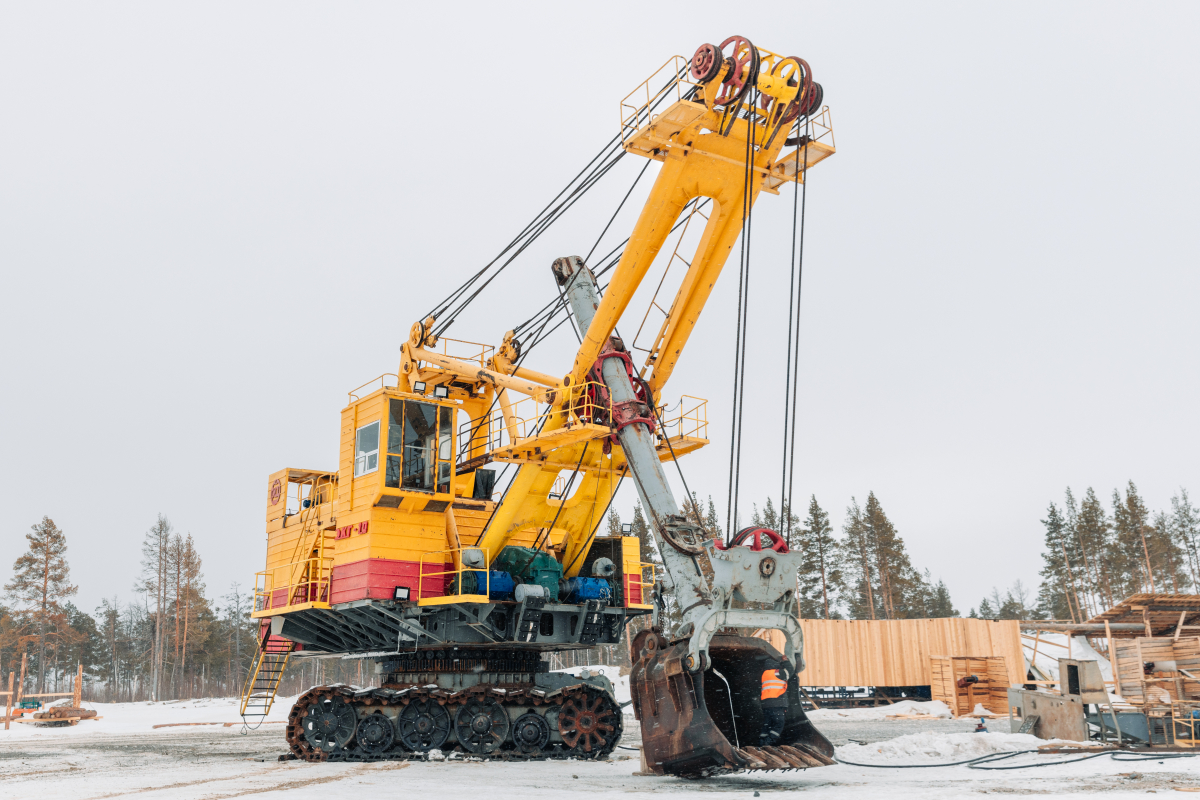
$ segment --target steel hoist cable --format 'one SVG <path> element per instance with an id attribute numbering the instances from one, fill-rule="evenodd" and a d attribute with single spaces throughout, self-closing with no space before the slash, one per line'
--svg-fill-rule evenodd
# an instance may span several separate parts
<path id="1" fill-rule="evenodd" d="M 792 277 L 790 282 L 788 332 L 787 373 L 785 377 L 785 415 L 783 464 L 781 490 L 781 504 L 787 508 L 780 511 L 786 521 L 785 541 L 791 546 L 796 423 L 799 377 L 799 343 L 803 257 L 804 229 L 807 187 L 807 159 L 810 128 L 810 120 L 806 116 L 803 151 L 803 182 L 800 181 L 801 171 L 801 148 L 797 148 L 793 221 L 792 253 L 790 259 Z M 797 225 L 797 202 L 799 206 L 799 225 Z M 797 227 L 799 228 L 799 244 L 797 247 Z"/>
<path id="2" fill-rule="evenodd" d="M 743 195 L 741 246 L 739 256 L 739 278 L 735 332 L 734 374 L 731 428 L 730 469 L 729 475 L 727 503 L 726 541 L 730 542 L 737 527 L 738 504 L 740 484 L 741 438 L 744 401 L 744 378 L 748 328 L 750 250 L 753 202 L 751 196 L 754 179 L 754 137 L 755 127 L 753 111 L 746 114 L 748 132 L 746 141 Z M 756 89 L 752 96 L 751 110 L 760 102 Z"/>
<path id="3" fill-rule="evenodd" d="M 600 151 L 495 257 L 469 278 L 422 318 L 436 317 L 439 321 L 434 330 L 434 335 L 441 335 L 492 280 L 557 220 L 626 154 L 622 141 L 622 133 L 618 133 L 603 146 Z M 670 95 L 665 90 L 682 78 L 690 67 L 689 61 L 676 75 L 669 79 L 654 101 L 638 112 L 635 124 L 640 126 Z M 502 259 L 516 249 L 477 289 L 467 294 Z"/>
<path id="4" fill-rule="evenodd" d="M 597 261 L 604 266 L 592 270 L 595 278 L 600 278 L 617 266 L 629 241 L 628 237 Z M 529 319 L 514 327 L 513 331 L 515 336 L 520 334 L 526 329 L 535 325 L 541 320 L 542 316 L 548 314 L 555 315 L 563 311 L 557 298 L 545 305 Z M 709 198 L 696 198 L 689 202 L 681 212 L 679 221 L 672 227 L 671 234 L 686 224 L 686 213 L 695 205 L 697 210 L 703 209 L 710 202 Z M 597 287 L 602 295 L 608 284 Z M 548 335 L 559 326 L 557 325 L 545 335 Z M 523 346 L 522 353 L 528 348 Z"/>

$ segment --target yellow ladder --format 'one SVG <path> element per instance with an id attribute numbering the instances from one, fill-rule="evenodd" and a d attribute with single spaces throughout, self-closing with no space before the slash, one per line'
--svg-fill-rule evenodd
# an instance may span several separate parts
<path id="1" fill-rule="evenodd" d="M 260 722 L 266 717 L 272 706 L 286 667 L 294 647 L 293 642 L 280 637 L 268 635 L 260 645 L 253 667 L 243 688 L 240 707 L 240 713 L 245 723 Z"/>

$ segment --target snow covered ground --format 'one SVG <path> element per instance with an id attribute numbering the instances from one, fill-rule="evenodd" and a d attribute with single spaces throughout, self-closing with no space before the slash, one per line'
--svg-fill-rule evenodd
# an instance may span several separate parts
<path id="1" fill-rule="evenodd" d="M 276 760 L 285 750 L 282 725 L 266 725 L 243 736 L 233 699 L 177 703 L 94 704 L 104 719 L 56 729 L 20 725 L 0 734 L 0 798 L 94 800 L 135 796 L 141 800 L 222 799 L 238 797 L 352 799 L 405 796 L 440 798 L 484 796 L 491 800 L 562 800 L 565 791 L 604 800 L 666 794 L 691 799 L 719 794 L 746 800 L 758 794 L 804 791 L 805 796 L 843 800 L 884 796 L 890 798 L 957 798 L 989 793 L 1073 797 L 1095 794 L 1124 798 L 1179 789 L 1200 790 L 1200 758 L 1122 763 L 1103 757 L 1080 763 L 1034 769 L 987 772 L 960 766 L 925 769 L 870 768 L 842 765 L 806 771 L 732 775 L 701 781 L 639 776 L 636 750 L 617 750 L 608 762 L 485 763 L 460 761 L 366 764 L 314 764 Z M 896 764 L 937 764 L 987 753 L 1033 748 L 1047 743 L 1032 737 L 1007 733 L 1007 720 L 989 721 L 990 734 L 974 734 L 963 720 L 880 720 L 876 709 L 833 712 L 825 723 L 842 759 L 864 763 Z M 1067 758 L 1061 755 L 1028 754 L 1002 763 L 1040 763 Z M 636 723 L 627 715 L 625 747 L 635 746 L 639 739 Z M 235 726 L 152 727 L 183 722 L 236 722 Z M 281 697 L 270 719 L 283 720 L 291 701 Z M 929 713 L 929 704 L 915 704 L 901 713 Z"/>
<path id="2" fill-rule="evenodd" d="M 807 716 L 819 726 L 822 722 L 846 719 L 859 720 L 883 720 L 890 716 L 916 714 L 928 715 L 944 719 L 951 719 L 953 715 L 949 707 L 940 701 L 925 701 L 903 700 L 888 705 L 855 709 L 820 709 L 809 712 Z"/>

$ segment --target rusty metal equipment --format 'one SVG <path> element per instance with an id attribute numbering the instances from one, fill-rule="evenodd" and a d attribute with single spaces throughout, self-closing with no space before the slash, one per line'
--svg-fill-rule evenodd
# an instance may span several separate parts
<path id="1" fill-rule="evenodd" d="M 762 670 L 780 661 L 782 655 L 763 639 L 727 634 L 715 635 L 709 645 L 710 668 L 699 671 L 687 669 L 688 648 L 686 640 L 671 644 L 658 632 L 644 630 L 633 641 L 634 666 L 630 677 L 635 714 L 642 724 L 643 751 L 648 765 L 661 774 L 700 777 L 742 769 L 783 769 L 817 767 L 833 764 L 833 745 L 819 732 L 801 709 L 797 677 L 790 674 L 787 689 L 788 707 L 783 735 L 775 746 L 756 746 L 763 717 L 759 701 Z"/>

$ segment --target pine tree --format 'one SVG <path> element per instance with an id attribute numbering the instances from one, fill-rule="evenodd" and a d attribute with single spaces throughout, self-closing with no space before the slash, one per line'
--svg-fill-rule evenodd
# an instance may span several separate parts
<path id="1" fill-rule="evenodd" d="M 944 581 L 939 580 L 933 588 L 933 594 L 929 609 L 929 615 L 933 618 L 943 618 L 958 617 L 959 613 L 954 607 L 949 593 Z"/>
<path id="2" fill-rule="evenodd" d="M 882 615 L 889 619 L 913 618 L 923 616 L 925 600 L 929 595 L 929 589 L 922 577 L 912 565 L 904 544 L 872 491 L 863 509 L 862 517 L 873 552 L 878 580 L 877 590 L 874 594 L 879 598 L 879 604 Z"/>
<path id="3" fill-rule="evenodd" d="M 772 500 L 768 497 L 766 501 L 760 522 L 755 523 L 761 526 L 777 532 L 781 529 L 780 520 L 780 516 L 777 512 L 773 504 Z"/>
<path id="4" fill-rule="evenodd" d="M 1188 558 L 1186 549 L 1180 538 L 1174 530 L 1172 516 L 1163 511 L 1154 513 L 1154 519 L 1147 532 L 1150 552 L 1155 574 L 1159 576 L 1160 585 L 1172 593 L 1182 593 L 1192 585 L 1187 562 Z"/>
<path id="5" fill-rule="evenodd" d="M 1046 518 L 1042 520 L 1045 530 L 1043 558 L 1043 567 L 1040 573 L 1043 579 L 1039 590 L 1038 607 L 1043 614 L 1052 619 L 1069 619 L 1078 623 L 1086 618 L 1081 611 L 1074 571 L 1082 567 L 1077 548 L 1070 534 L 1067 521 L 1054 503 L 1050 503 Z"/>
<path id="6" fill-rule="evenodd" d="M 1118 589 L 1121 597 L 1141 592 L 1154 592 L 1153 572 L 1151 564 L 1146 532 L 1149 522 L 1149 513 L 1131 482 L 1126 497 L 1123 501 L 1119 491 L 1114 489 L 1112 495 L 1113 514 L 1112 519 L 1113 535 L 1106 565 L 1115 569 L 1121 580 Z"/>
<path id="7" fill-rule="evenodd" d="M 711 495 L 708 497 L 707 510 L 704 521 L 704 527 L 706 534 L 714 538 L 721 536 L 721 527 L 720 520 L 713 500 Z"/>
<path id="8" fill-rule="evenodd" d="M 698 499 L 694 493 L 690 496 L 685 496 L 680 513 L 690 522 L 697 524 L 703 529 L 704 525 L 703 514 Z"/>
<path id="9" fill-rule="evenodd" d="M 607 535 L 611 537 L 622 536 L 622 524 L 619 514 L 615 508 L 612 507 L 607 517 Z"/>
<path id="10" fill-rule="evenodd" d="M 1191 505 L 1186 489 L 1181 488 L 1179 492 L 1171 501 L 1172 510 L 1170 518 L 1171 533 L 1176 543 L 1186 554 L 1192 586 L 1200 588 L 1200 510 Z"/>
<path id="11" fill-rule="evenodd" d="M 1038 618 L 1038 612 L 1029 605 L 1030 598 L 1028 590 L 1018 578 L 1009 588 L 1001 600 L 997 590 L 993 590 L 994 598 L 999 600 L 997 607 L 997 616 L 1001 619 L 1017 620 L 1034 619 Z"/>
<path id="12" fill-rule="evenodd" d="M 630 536 L 638 536 L 640 547 L 640 558 L 643 563 L 661 563 L 657 552 L 657 548 L 650 531 L 639 502 L 635 504 L 631 526 Z"/>
<path id="13" fill-rule="evenodd" d="M 185 678 L 188 661 L 189 643 L 194 648 L 203 641 L 207 634 L 205 622 L 211 615 L 205 598 L 201 559 L 195 547 L 190 533 L 179 542 L 177 570 L 178 588 L 174 612 L 177 620 L 183 620 L 176 628 L 182 632 L 179 642 L 179 669 L 180 681 Z"/>
<path id="14" fill-rule="evenodd" d="M 1125 574 L 1124 564 L 1112 563 L 1111 526 L 1103 507 L 1091 486 L 1086 491 L 1077 513 L 1074 513 L 1073 497 L 1068 493 L 1068 514 L 1082 553 L 1086 559 L 1097 601 L 1091 610 L 1093 614 L 1099 607 L 1110 608 L 1116 604 L 1116 595 L 1121 588 L 1114 585 L 1114 574 Z"/>
<path id="15" fill-rule="evenodd" d="M 62 602 L 77 593 L 77 587 L 70 583 L 70 570 L 64 555 L 67 549 L 65 535 L 48 516 L 33 526 L 26 536 L 30 548 L 14 562 L 14 577 L 4 588 L 17 602 L 25 604 L 37 629 L 38 653 L 38 691 L 43 692 L 45 686 L 47 637 L 64 612 Z"/>
<path id="16" fill-rule="evenodd" d="M 983 619 L 996 619 L 998 614 L 986 597 L 979 603 L 978 618 Z"/>
<path id="17" fill-rule="evenodd" d="M 842 551 L 840 561 L 844 566 L 848 588 L 847 605 L 850 619 L 876 619 L 876 603 L 874 593 L 874 585 L 876 578 L 872 545 L 862 511 L 855 498 L 851 498 L 843 525 Z"/>
<path id="18" fill-rule="evenodd" d="M 801 617 L 831 619 L 831 610 L 836 608 L 837 594 L 842 589 L 842 572 L 837 559 L 838 543 L 834 537 L 827 513 L 823 511 L 813 494 L 810 501 L 808 515 L 801 526 L 796 526 L 797 544 L 803 555 L 798 581 L 798 589 Z"/>

